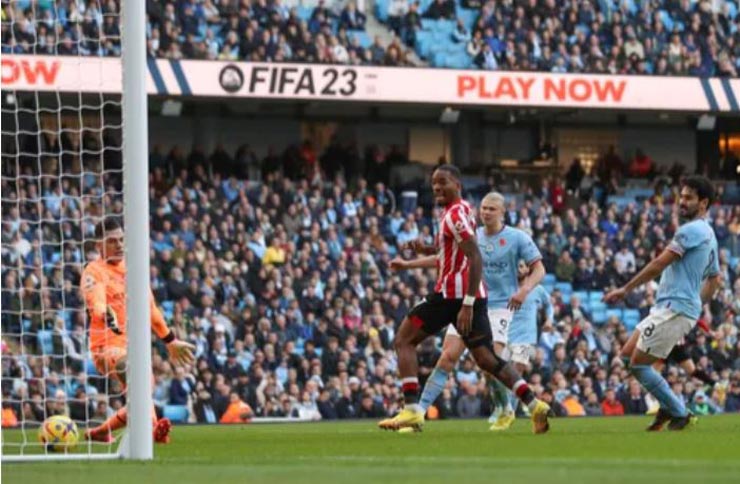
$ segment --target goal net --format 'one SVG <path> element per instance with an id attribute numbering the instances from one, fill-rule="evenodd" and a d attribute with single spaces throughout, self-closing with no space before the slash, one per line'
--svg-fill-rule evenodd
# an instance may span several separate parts
<path id="1" fill-rule="evenodd" d="M 112 218 L 124 224 L 124 177 L 120 57 L 121 45 L 119 1 L 77 1 L 11 0 L 2 2 L 2 424 L 2 450 L 4 460 L 26 460 L 61 458 L 107 458 L 119 456 L 119 443 L 126 431 L 115 433 L 111 442 L 86 441 L 84 431 L 100 424 L 127 404 L 127 395 L 112 369 L 94 365 L 90 344 L 88 309 L 81 291 L 81 277 L 84 266 L 99 257 L 100 238 L 95 235 L 96 224 Z M 66 415 L 76 423 L 80 440 L 74 448 L 55 453 L 38 439 L 40 425 L 52 415 Z"/>

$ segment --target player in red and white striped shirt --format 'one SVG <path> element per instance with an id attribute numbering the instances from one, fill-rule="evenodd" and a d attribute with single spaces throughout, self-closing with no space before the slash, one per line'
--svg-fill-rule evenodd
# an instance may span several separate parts
<path id="1" fill-rule="evenodd" d="M 397 415 L 379 422 L 379 427 L 388 430 L 399 430 L 406 427 L 420 430 L 424 422 L 424 412 L 418 404 L 419 390 L 416 346 L 429 336 L 437 333 L 451 323 L 455 323 L 457 330 L 479 367 L 496 377 L 510 388 L 517 386 L 517 393 L 525 404 L 547 405 L 536 400 L 532 391 L 513 367 L 494 353 L 491 329 L 487 314 L 486 290 L 482 282 L 482 258 L 475 239 L 475 221 L 472 209 L 461 197 L 460 171 L 452 165 L 442 165 L 433 172 L 432 185 L 436 203 L 445 208 L 440 221 L 439 233 L 435 246 L 426 246 L 416 240 L 408 245 L 418 253 L 437 256 L 418 259 L 420 263 L 414 267 L 438 267 L 438 279 L 434 293 L 415 306 L 403 321 L 394 340 L 405 403 L 404 409 Z M 535 433 L 548 431 L 547 408 L 535 424 Z M 399 269 L 410 266 L 395 258 L 390 268 Z"/>
<path id="2" fill-rule="evenodd" d="M 438 277 L 434 290 L 446 299 L 461 299 L 467 294 L 470 264 L 464 252 L 460 247 L 461 243 L 475 238 L 475 229 L 476 223 L 473 208 L 465 201 L 460 199 L 446 207 L 441 218 L 437 239 L 438 253 L 437 261 Z M 475 298 L 484 298 L 488 297 L 482 279 L 475 294 Z"/>

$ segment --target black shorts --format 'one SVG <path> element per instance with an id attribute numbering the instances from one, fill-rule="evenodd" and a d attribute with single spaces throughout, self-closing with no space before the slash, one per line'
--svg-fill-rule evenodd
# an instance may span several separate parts
<path id="1" fill-rule="evenodd" d="M 684 361 L 691 359 L 686 346 L 687 345 L 681 344 L 675 346 L 669 354 L 665 361 L 667 361 L 678 364 L 682 363 Z"/>
<path id="2" fill-rule="evenodd" d="M 412 308 L 408 316 L 409 321 L 427 334 L 436 334 L 450 324 L 456 324 L 458 314 L 462 305 L 462 299 L 446 299 L 439 293 L 434 293 Z M 487 313 L 487 303 L 486 299 L 478 298 L 473 305 L 472 328 L 468 335 L 462 338 L 467 348 L 473 348 L 483 345 L 492 347 L 493 343 L 490 324 Z"/>

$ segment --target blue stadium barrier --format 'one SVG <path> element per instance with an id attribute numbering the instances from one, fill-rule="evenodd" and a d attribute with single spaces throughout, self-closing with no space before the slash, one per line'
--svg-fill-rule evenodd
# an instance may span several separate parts
<path id="1" fill-rule="evenodd" d="M 189 412 L 187 407 L 183 405 L 166 405 L 163 410 L 163 417 L 168 419 L 175 423 L 183 423 L 187 422 L 189 416 Z"/>

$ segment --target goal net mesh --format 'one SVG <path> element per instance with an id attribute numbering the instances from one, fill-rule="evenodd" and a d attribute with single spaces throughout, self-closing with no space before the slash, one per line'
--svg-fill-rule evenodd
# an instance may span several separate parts
<path id="1" fill-rule="evenodd" d="M 122 223 L 122 148 L 120 96 L 90 89 L 91 58 L 120 56 L 119 0 L 3 0 L 2 5 L 2 386 L 2 448 L 4 457 L 51 454 L 38 438 L 39 425 L 51 415 L 67 415 L 78 424 L 79 442 L 71 454 L 116 454 L 118 443 L 85 442 L 83 431 L 104 421 L 126 403 L 122 385 L 109 373 L 97 370 L 91 358 L 87 309 L 80 291 L 81 274 L 86 264 L 98 256 L 94 226 L 112 216 Z M 72 85 L 54 85 L 61 74 L 70 79 L 86 79 L 84 91 Z M 63 62 L 63 74 L 55 64 L 54 58 Z M 110 79 L 111 73 L 100 73 L 98 79 Z"/>

